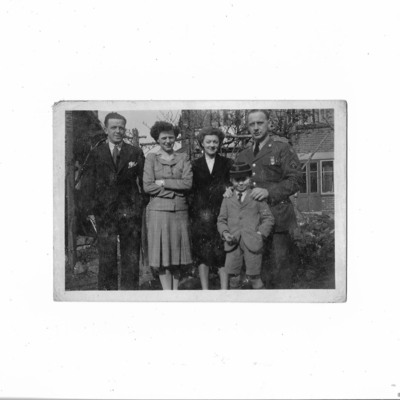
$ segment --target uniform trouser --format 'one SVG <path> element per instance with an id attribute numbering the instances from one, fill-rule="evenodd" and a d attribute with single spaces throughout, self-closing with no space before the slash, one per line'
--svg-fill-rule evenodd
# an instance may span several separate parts
<path id="1" fill-rule="evenodd" d="M 141 217 L 137 218 L 131 217 L 116 216 L 112 219 L 103 219 L 96 216 L 96 223 L 98 231 L 99 269 L 98 278 L 98 290 L 118 290 L 118 286 L 117 237 L 119 234 L 120 244 L 121 265 L 120 290 L 128 290 L 137 289 L 139 284 L 139 263 L 141 230 Z"/>
<path id="2" fill-rule="evenodd" d="M 263 258 L 263 267 L 262 276 L 267 289 L 290 289 L 293 285 L 293 278 L 298 262 L 298 258 L 297 249 L 289 232 L 275 232 L 268 237 L 266 245 L 266 251 Z"/>

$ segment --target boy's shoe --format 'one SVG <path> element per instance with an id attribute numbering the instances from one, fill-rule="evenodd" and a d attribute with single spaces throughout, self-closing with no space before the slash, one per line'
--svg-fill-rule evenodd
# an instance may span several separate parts
<path id="1" fill-rule="evenodd" d="M 246 276 L 242 282 L 241 288 L 244 289 L 253 289 L 251 280 L 250 278 Z"/>
<path id="2" fill-rule="evenodd" d="M 236 275 L 238 276 L 230 276 L 229 279 L 229 289 L 239 289 L 241 287 L 240 280 L 240 275 Z"/>

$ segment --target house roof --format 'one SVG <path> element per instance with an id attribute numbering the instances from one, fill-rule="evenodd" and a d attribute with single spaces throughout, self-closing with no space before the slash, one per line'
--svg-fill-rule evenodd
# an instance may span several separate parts
<path id="1" fill-rule="evenodd" d="M 311 159 L 313 160 L 334 159 L 334 152 L 316 152 Z M 312 154 L 313 153 L 297 153 L 300 160 L 303 161 L 308 160 Z"/>

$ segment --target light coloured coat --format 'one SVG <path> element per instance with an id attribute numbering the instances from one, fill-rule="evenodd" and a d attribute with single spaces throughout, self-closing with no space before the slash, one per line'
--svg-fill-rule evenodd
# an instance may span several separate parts
<path id="1" fill-rule="evenodd" d="M 152 153 L 147 156 L 144 168 L 143 183 L 144 191 L 151 196 L 150 202 L 147 208 L 152 211 L 182 211 L 188 209 L 188 204 L 186 196 L 192 185 L 193 175 L 190 161 L 186 153 L 174 153 L 173 160 L 165 160 L 161 157 L 161 153 Z M 165 180 L 163 188 L 155 183 L 156 180 Z"/>
<path id="2" fill-rule="evenodd" d="M 240 241 L 242 239 L 247 248 L 253 252 L 259 252 L 263 247 L 263 237 L 265 238 L 269 235 L 274 224 L 274 218 L 269 207 L 265 201 L 256 201 L 250 197 L 251 190 L 247 190 L 244 200 L 240 203 L 235 193 L 229 198 L 224 198 L 222 203 L 217 225 L 218 231 L 222 235 L 224 231 L 228 231 L 236 240 L 235 244 L 224 243 L 225 251 L 230 251 L 234 249 Z"/>

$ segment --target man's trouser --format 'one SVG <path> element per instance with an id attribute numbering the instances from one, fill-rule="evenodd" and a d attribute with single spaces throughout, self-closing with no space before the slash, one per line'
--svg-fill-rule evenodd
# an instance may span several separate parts
<path id="1" fill-rule="evenodd" d="M 293 277 L 298 264 L 298 256 L 297 249 L 289 232 L 285 231 L 286 232 L 274 232 L 266 239 L 266 248 L 263 259 L 262 276 L 264 282 L 267 289 L 290 289 L 293 285 Z"/>
<path id="2" fill-rule="evenodd" d="M 120 286 L 120 290 L 129 290 L 138 289 L 139 285 L 139 261 L 141 233 L 141 217 L 126 217 L 117 215 L 113 218 L 102 219 L 96 216 L 96 223 L 98 231 L 99 269 L 98 278 L 98 290 L 118 290 L 118 269 L 117 256 L 118 234 L 120 242 L 121 267 Z"/>

